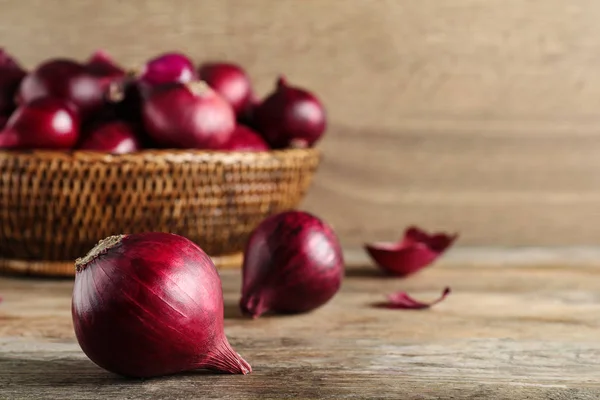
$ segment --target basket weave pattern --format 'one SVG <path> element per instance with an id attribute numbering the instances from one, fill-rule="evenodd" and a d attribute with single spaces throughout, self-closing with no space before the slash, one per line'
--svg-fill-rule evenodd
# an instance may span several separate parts
<path id="1" fill-rule="evenodd" d="M 71 261 L 85 254 L 101 239 L 113 234 L 160 231 L 176 233 L 187 237 L 198 244 L 211 256 L 226 255 L 241 251 L 252 229 L 266 216 L 297 206 L 308 189 L 319 162 L 319 152 L 314 149 L 294 149 L 261 153 L 231 153 L 196 151 L 148 151 L 118 156 L 86 152 L 61 153 L 51 152 L 0 152 L 0 259 L 31 261 Z"/>

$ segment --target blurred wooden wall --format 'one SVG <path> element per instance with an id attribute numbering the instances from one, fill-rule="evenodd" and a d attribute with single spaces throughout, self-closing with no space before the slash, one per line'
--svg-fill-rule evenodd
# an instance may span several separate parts
<path id="1" fill-rule="evenodd" d="M 134 65 L 157 53 L 178 48 L 199 60 L 220 58 L 238 61 L 247 67 L 262 95 L 272 87 L 275 75 L 283 71 L 292 81 L 317 91 L 329 108 L 331 129 L 322 146 L 326 158 L 304 206 L 333 223 L 346 245 L 356 245 L 367 239 L 396 239 L 406 224 L 417 223 L 429 228 L 460 230 L 462 245 L 559 245 L 600 243 L 600 2 L 592 0 L 307 0 L 300 1 L 264 0 L 141 0 L 131 1 L 109 0 L 0 0 L 0 42 L 30 66 L 47 57 L 60 55 L 84 58 L 96 48 L 105 48 L 126 64 Z"/>

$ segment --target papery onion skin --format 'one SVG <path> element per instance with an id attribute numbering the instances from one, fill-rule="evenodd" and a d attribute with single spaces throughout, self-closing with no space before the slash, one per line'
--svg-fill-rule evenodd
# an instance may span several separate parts
<path id="1" fill-rule="evenodd" d="M 139 151 L 142 147 L 137 135 L 132 127 L 125 122 L 119 121 L 112 121 L 98 126 L 86 137 L 78 147 L 83 150 L 97 151 L 115 154 L 124 154 Z"/>
<path id="2" fill-rule="evenodd" d="M 106 84 L 102 79 L 90 73 L 84 65 L 68 59 L 53 59 L 41 64 L 23 79 L 20 87 L 18 96 L 19 104 L 25 104 L 39 98 L 46 97 L 53 97 L 63 99 L 74 104 L 83 118 L 101 109 L 105 103 Z"/>
<path id="3" fill-rule="evenodd" d="M 267 218 L 252 232 L 244 253 L 242 294 L 240 305 L 242 313 L 256 318 L 266 312 L 281 313 L 299 313 L 311 311 L 327 303 L 338 291 L 341 285 L 344 273 L 344 262 L 340 244 L 333 230 L 329 226 L 314 215 L 301 211 L 288 211 Z"/>
<path id="4" fill-rule="evenodd" d="M 419 310 L 428 309 L 446 299 L 446 298 L 451 292 L 451 287 L 445 287 L 440 297 L 433 301 L 429 302 L 425 302 L 418 300 L 416 300 L 407 293 L 402 291 L 391 294 L 387 296 L 387 302 L 378 303 L 374 305 L 379 308 L 397 309 L 414 310 Z"/>
<path id="5" fill-rule="evenodd" d="M 289 85 L 284 77 L 280 77 L 277 82 L 276 90 L 267 97 L 253 112 L 254 123 L 257 129 L 265 138 L 273 148 L 301 147 L 311 147 L 321 138 L 326 128 L 326 112 L 319 99 L 313 94 L 303 89 Z"/>
<path id="6" fill-rule="evenodd" d="M 124 376 L 144 378 L 166 375 L 197 369 L 208 369 L 228 373 L 245 374 L 251 372 L 251 366 L 231 348 L 223 331 L 223 299 L 220 278 L 212 261 L 196 244 L 181 236 L 165 233 L 142 233 L 109 237 L 97 245 L 86 257 L 78 260 L 72 303 L 72 314 L 76 337 L 83 351 L 94 363 L 107 370 Z"/>
<path id="7" fill-rule="evenodd" d="M 11 115 L 0 135 L 0 148 L 25 149 L 70 149 L 76 144 L 79 138 L 79 119 L 72 106 L 60 99 L 47 97 L 33 100 L 29 103 L 21 106 Z"/>
<path id="8" fill-rule="evenodd" d="M 235 116 L 230 105 L 204 82 L 198 81 L 186 84 L 173 84 L 157 87 L 143 103 L 142 114 L 145 129 L 154 142 L 163 147 L 174 148 L 219 149 L 231 139 L 235 126 Z"/>
<path id="9" fill-rule="evenodd" d="M 235 129 L 229 141 L 222 146 L 219 150 L 254 152 L 261 152 L 270 150 L 269 146 L 263 138 L 257 133 L 251 129 L 243 125 L 238 124 Z"/>
<path id="10" fill-rule="evenodd" d="M 430 265 L 449 249 L 459 236 L 457 233 L 452 234 L 441 232 L 431 234 L 415 226 L 411 226 L 405 229 L 404 237 L 398 242 L 378 242 L 365 244 L 365 249 L 376 265 L 388 274 L 403 277 L 413 274 Z"/>
<path id="11" fill-rule="evenodd" d="M 208 62 L 203 64 L 199 67 L 198 74 L 199 78 L 204 81 L 218 93 L 232 106 L 237 117 L 244 116 L 248 111 L 253 99 L 253 92 L 249 77 L 243 68 L 237 64 L 225 62 Z"/>

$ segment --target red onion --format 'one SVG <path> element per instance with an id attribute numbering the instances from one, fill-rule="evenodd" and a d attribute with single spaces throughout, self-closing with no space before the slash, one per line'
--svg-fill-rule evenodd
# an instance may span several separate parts
<path id="1" fill-rule="evenodd" d="M 79 138 L 79 121 L 71 106 L 62 100 L 48 97 L 36 99 L 27 104 L 20 106 L 10 117 L 0 135 L 0 148 L 37 149 L 68 149 L 73 147 Z"/>
<path id="2" fill-rule="evenodd" d="M 249 108 L 253 99 L 251 83 L 249 78 L 245 71 L 237 64 L 221 62 L 206 63 L 201 65 L 198 72 L 199 78 L 206 82 L 230 104 L 238 117 L 245 115 Z"/>
<path id="3" fill-rule="evenodd" d="M 21 104 L 30 102 L 36 99 L 49 96 L 68 100 L 76 106 L 83 117 L 101 109 L 104 104 L 104 100 L 106 89 L 105 81 L 89 72 L 86 67 L 74 61 L 65 59 L 56 59 L 44 62 L 22 80 L 19 93 L 19 100 Z"/>
<path id="4" fill-rule="evenodd" d="M 6 67 L 0 67 L 0 115 L 9 115 L 15 110 L 16 106 L 15 97 L 22 81 L 26 75 L 25 71 L 18 69 Z"/>
<path id="5" fill-rule="evenodd" d="M 125 78 L 111 84 L 109 88 L 108 95 L 109 100 L 113 105 L 120 119 L 135 123 L 141 122 L 142 118 L 142 110 L 143 102 L 151 95 L 155 88 L 176 83 L 190 83 L 196 79 L 196 74 L 193 64 L 189 58 L 180 53 L 166 53 L 148 61 L 139 73 L 132 71 L 126 74 Z"/>
<path id="6" fill-rule="evenodd" d="M 288 85 L 284 77 L 279 77 L 276 90 L 263 101 L 254 112 L 255 122 L 258 130 L 267 140 L 273 148 L 300 147 L 308 147 L 314 145 L 320 138 L 326 129 L 326 113 L 320 101 L 311 93 L 303 89 Z"/>
<path id="7" fill-rule="evenodd" d="M 20 64 L 16 61 L 14 57 L 9 54 L 4 48 L 0 48 L 0 67 L 5 68 L 3 67 L 9 68 L 23 70 L 23 69 Z"/>
<path id="8" fill-rule="evenodd" d="M 4 128 L 5 127 L 8 120 L 8 117 L 2 116 L 0 116 L 0 130 Z"/>
<path id="9" fill-rule="evenodd" d="M 119 121 L 115 121 L 106 123 L 93 130 L 82 142 L 79 148 L 83 150 L 87 150 L 107 152 L 114 154 L 124 154 L 138 151 L 141 147 L 140 143 L 135 133 L 129 124 Z"/>
<path id="10" fill-rule="evenodd" d="M 252 233 L 244 253 L 242 296 L 239 304 L 242 312 L 256 318 L 268 311 L 279 313 L 292 313 L 307 312 L 323 305 L 333 297 L 340 287 L 344 272 L 344 265 L 341 247 L 335 234 L 329 226 L 313 215 L 300 211 L 288 211 L 266 218 Z"/>
<path id="11" fill-rule="evenodd" d="M 96 76 L 110 79 L 114 79 L 124 77 L 126 73 L 124 69 L 115 63 L 111 56 L 105 50 L 98 50 L 93 53 L 87 62 L 86 67 L 89 72 Z"/>
<path id="12" fill-rule="evenodd" d="M 72 316 L 77 339 L 83 351 L 94 363 L 111 372 L 132 377 L 152 377 L 199 369 L 209 369 L 229 373 L 251 373 L 251 366 L 231 348 L 224 333 L 223 326 L 224 309 L 221 282 L 217 271 L 209 256 L 190 240 L 177 235 L 165 233 L 142 233 L 129 235 L 112 236 L 103 240 L 83 258 L 76 261 L 77 270 L 72 301 Z"/>
<path id="13" fill-rule="evenodd" d="M 147 132 L 156 143 L 164 147 L 210 149 L 216 149 L 220 148 L 229 141 L 235 127 L 235 117 L 232 109 L 226 101 L 201 80 L 185 84 L 179 83 L 157 87 L 144 102 L 142 110 L 143 121 Z"/>
<path id="14" fill-rule="evenodd" d="M 230 139 L 220 150 L 256 152 L 261 151 L 269 151 L 269 146 L 260 135 L 249 128 L 243 125 L 238 124 L 235 129 Z"/>
<path id="15" fill-rule="evenodd" d="M 441 302 L 451 293 L 451 289 L 447 286 L 443 291 L 440 297 L 433 301 L 429 302 L 424 302 L 414 299 L 407 293 L 402 291 L 391 294 L 387 296 L 387 302 L 379 303 L 374 305 L 379 308 L 400 309 L 406 309 L 419 310 L 431 308 L 432 306 Z"/>
<path id="16" fill-rule="evenodd" d="M 16 94 L 23 79 L 27 73 L 15 60 L 12 56 L 7 53 L 4 49 L 0 48 L 0 115 L 6 116 L 10 114 L 15 110 L 16 106 L 15 100 Z"/>
<path id="17" fill-rule="evenodd" d="M 441 232 L 433 234 L 430 234 L 419 228 L 414 226 L 410 226 L 405 231 L 404 236 L 400 242 L 379 242 L 366 244 L 365 248 L 378 267 L 390 274 L 403 277 L 414 273 L 431 264 L 447 250 L 454 242 L 458 238 L 458 234 L 449 234 Z"/>
<path id="18" fill-rule="evenodd" d="M 163 54 L 148 61 L 145 65 L 140 74 L 139 80 L 152 86 L 160 85 L 168 83 L 185 83 L 193 81 L 197 78 L 194 66 L 191 60 L 186 56 L 180 53 L 173 52 Z"/>

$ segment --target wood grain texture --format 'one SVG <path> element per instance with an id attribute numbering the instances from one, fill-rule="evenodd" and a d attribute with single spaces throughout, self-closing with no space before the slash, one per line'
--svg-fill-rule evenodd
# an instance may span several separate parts
<path id="1" fill-rule="evenodd" d="M 241 319 L 237 310 L 240 282 L 239 272 L 230 270 L 222 271 L 225 301 L 226 333 L 235 349 L 252 364 L 254 372 L 247 376 L 215 375 L 199 372 L 143 381 L 122 379 L 98 368 L 83 355 L 74 339 L 70 314 L 71 282 L 0 278 L 0 293 L 5 299 L 0 305 L 0 398 L 23 399 L 99 399 L 103 398 L 156 399 L 330 398 L 431 399 L 596 399 L 600 397 L 600 344 L 596 338 L 600 323 L 600 268 L 530 266 L 495 268 L 441 264 L 407 280 L 384 279 L 372 268 L 350 268 L 340 293 L 328 305 L 312 313 L 287 317 L 266 317 L 255 320 Z M 445 284 L 455 290 L 446 301 L 427 311 L 402 311 L 373 308 L 372 304 L 381 300 L 384 294 L 405 289 L 419 299 L 434 298 Z"/>
<path id="2" fill-rule="evenodd" d="M 366 240 L 396 237 L 407 223 L 418 222 L 428 227 L 459 229 L 463 234 L 460 243 L 467 245 L 514 245 L 597 244 L 600 225 L 593 223 L 600 210 L 600 158 L 600 76 L 598 72 L 600 57 L 600 3 L 588 0 L 462 0 L 444 3 L 438 0 L 310 0 L 301 2 L 257 0 L 249 4 L 229 0 L 209 1 L 177 0 L 172 4 L 159 0 L 136 2 L 77 0 L 57 8 L 53 1 L 25 0 L 19 2 L 0 0 L 0 33 L 4 45 L 31 66 L 42 59 L 59 54 L 83 58 L 96 48 L 104 47 L 128 65 L 136 65 L 148 57 L 164 50 L 181 49 L 199 60 L 221 58 L 238 61 L 247 67 L 261 95 L 271 89 L 275 75 L 284 71 L 290 80 L 316 90 L 328 107 L 332 129 L 322 144 L 327 159 L 304 206 L 335 224 L 345 245 L 356 245 Z"/>

